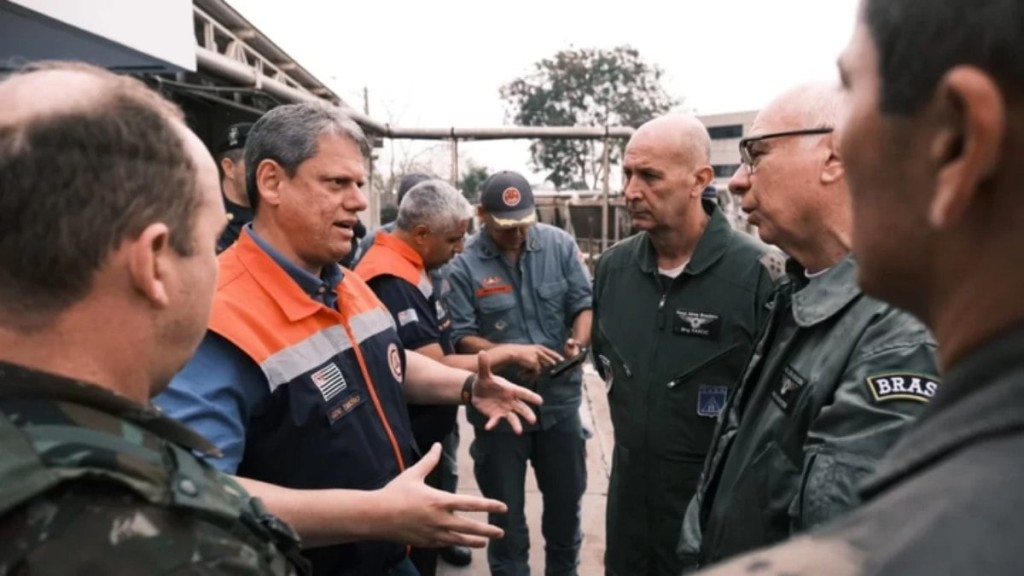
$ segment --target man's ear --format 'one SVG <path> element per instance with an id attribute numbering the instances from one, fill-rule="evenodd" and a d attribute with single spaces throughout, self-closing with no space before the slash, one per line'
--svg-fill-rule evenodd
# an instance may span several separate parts
<path id="1" fill-rule="evenodd" d="M 939 229 L 944 229 L 959 222 L 976 196 L 984 181 L 993 176 L 1002 160 L 1001 148 L 1005 138 L 1006 109 L 1001 90 L 989 75 L 972 66 L 958 66 L 949 71 L 940 81 L 936 91 L 936 114 L 940 121 L 931 146 L 932 159 L 937 167 L 935 194 L 932 199 L 929 215 L 932 225 Z"/>
<path id="2" fill-rule="evenodd" d="M 261 203 L 277 206 L 280 202 L 281 185 L 287 180 L 287 175 L 283 167 L 275 161 L 270 159 L 264 159 L 258 165 L 256 169 L 256 182 Z"/>
<path id="3" fill-rule="evenodd" d="M 832 132 L 826 141 L 827 145 L 825 149 L 827 156 L 821 172 L 821 182 L 824 184 L 833 184 L 843 179 L 845 175 L 845 169 L 837 147 L 838 138 L 835 132 Z"/>
<path id="4" fill-rule="evenodd" d="M 234 163 L 230 157 L 226 156 L 220 159 L 221 174 L 222 174 L 226 177 L 232 177 L 229 175 L 233 175 Z"/>
<path id="5" fill-rule="evenodd" d="M 136 240 L 130 241 L 127 247 L 130 276 L 134 287 L 155 306 L 161 308 L 166 307 L 169 302 L 167 283 L 167 277 L 171 269 L 168 259 L 172 256 L 173 248 L 170 243 L 170 231 L 164 223 L 153 223 L 146 227 Z"/>
<path id="6" fill-rule="evenodd" d="M 429 228 L 423 224 L 418 224 L 414 226 L 412 232 L 412 236 L 416 241 L 416 242 L 421 244 L 427 241 L 427 237 L 431 234 Z"/>
<path id="7" fill-rule="evenodd" d="M 706 165 L 698 168 L 698 169 L 695 173 L 695 178 L 697 186 L 695 194 L 691 194 L 691 196 L 701 196 L 705 188 L 710 185 L 714 178 L 714 171 L 712 167 L 708 165 Z"/>

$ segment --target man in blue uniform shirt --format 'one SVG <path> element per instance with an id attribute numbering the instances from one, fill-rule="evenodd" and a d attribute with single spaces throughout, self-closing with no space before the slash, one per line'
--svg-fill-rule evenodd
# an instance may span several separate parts
<path id="1" fill-rule="evenodd" d="M 465 251 L 450 264 L 448 275 L 452 288 L 449 298 L 457 349 L 465 354 L 489 349 L 501 343 L 534 344 L 572 356 L 589 343 L 592 317 L 590 278 L 574 239 L 560 229 L 537 222 L 531 186 L 520 174 L 506 171 L 493 174 L 483 185 L 478 214 L 484 226 L 467 242 Z M 526 462 L 532 463 L 544 501 L 542 530 L 545 538 L 546 575 L 576 575 L 580 542 L 580 502 L 586 483 L 584 437 L 578 410 L 581 398 L 581 371 L 574 370 L 554 378 L 546 372 L 529 374 L 509 369 L 500 373 L 514 382 L 535 388 L 546 401 L 538 415 L 538 421 L 521 436 L 515 436 L 503 425 L 489 432 L 483 428 L 485 419 L 472 408 L 466 412 L 477 433 L 471 449 L 478 484 L 485 495 L 507 503 L 508 515 L 490 517 L 490 522 L 506 530 L 506 538 L 489 543 L 488 559 L 493 574 L 528 575 L 528 532 L 523 511 Z M 545 362 L 556 362 L 561 356 L 553 353 Z"/>

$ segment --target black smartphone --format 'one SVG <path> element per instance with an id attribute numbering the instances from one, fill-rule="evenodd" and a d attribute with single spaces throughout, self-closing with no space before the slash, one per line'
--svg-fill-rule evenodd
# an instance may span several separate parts
<path id="1" fill-rule="evenodd" d="M 558 378 L 568 371 L 580 365 L 586 358 L 589 352 L 589 347 L 580 347 L 579 353 L 575 356 L 561 361 L 552 366 L 548 372 L 548 375 L 553 378 Z"/>

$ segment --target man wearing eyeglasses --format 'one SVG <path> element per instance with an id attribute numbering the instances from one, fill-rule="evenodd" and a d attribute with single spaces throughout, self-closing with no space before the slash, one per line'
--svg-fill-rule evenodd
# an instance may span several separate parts
<path id="1" fill-rule="evenodd" d="M 742 164 L 728 184 L 764 240 L 782 248 L 789 256 L 786 279 L 782 281 L 743 377 L 720 418 L 698 490 L 684 522 L 680 552 L 689 567 L 708 564 L 782 539 L 828 520 L 858 504 L 855 488 L 939 390 L 934 340 L 925 327 L 907 313 L 862 294 L 857 284 L 857 265 L 850 253 L 851 209 L 844 167 L 838 152 L 835 127 L 841 107 L 841 92 L 832 85 L 807 85 L 786 92 L 757 115 L 750 137 L 740 140 Z"/>

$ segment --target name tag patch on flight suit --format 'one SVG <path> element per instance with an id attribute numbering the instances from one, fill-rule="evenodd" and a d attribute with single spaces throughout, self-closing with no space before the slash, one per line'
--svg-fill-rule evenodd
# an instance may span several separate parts
<path id="1" fill-rule="evenodd" d="M 904 399 L 927 403 L 936 394 L 938 387 L 938 381 L 932 377 L 919 374 L 907 373 L 893 373 L 866 377 L 866 382 L 876 402 Z"/>
<path id="2" fill-rule="evenodd" d="M 771 395 L 772 399 L 786 414 L 790 413 L 792 407 L 806 383 L 806 379 L 802 376 L 791 366 L 786 366 L 783 370 L 781 379 L 772 391 Z"/>
<path id="3" fill-rule="evenodd" d="M 689 311 L 681 309 L 676 309 L 673 321 L 673 333 L 678 334 L 692 336 L 714 340 L 718 340 L 721 326 L 721 320 L 718 315 L 700 312 Z"/>
<path id="4" fill-rule="evenodd" d="M 727 400 L 729 387 L 723 386 L 712 386 L 700 385 L 698 391 L 697 414 L 704 417 L 715 418 L 720 414 Z"/>
<path id="5" fill-rule="evenodd" d="M 356 391 L 346 398 L 338 405 L 331 408 L 328 412 L 328 421 L 333 424 L 366 401 L 366 396 L 358 391 Z"/>
<path id="6" fill-rule="evenodd" d="M 323 397 L 325 401 L 329 401 L 347 388 L 347 383 L 338 366 L 335 363 L 331 362 L 325 366 L 314 372 L 310 376 L 311 380 L 318 389 Z"/>

